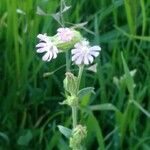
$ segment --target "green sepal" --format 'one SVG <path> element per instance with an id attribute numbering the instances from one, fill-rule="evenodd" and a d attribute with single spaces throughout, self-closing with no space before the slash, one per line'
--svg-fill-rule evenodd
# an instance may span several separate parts
<path id="1" fill-rule="evenodd" d="M 87 87 L 82 89 L 81 89 L 77 94 L 80 100 L 83 96 L 84 96 L 90 93 L 91 93 L 95 94 L 94 89 L 94 87 Z"/>
<path id="2" fill-rule="evenodd" d="M 61 42 L 58 38 L 58 36 L 56 36 L 56 40 L 58 40 L 57 44 L 56 44 L 58 49 L 59 49 L 63 52 L 65 52 L 70 49 L 74 47 L 75 44 L 83 39 L 83 38 L 80 33 L 80 32 L 73 30 L 74 36 L 71 41 L 65 42 Z"/>
<path id="3" fill-rule="evenodd" d="M 58 128 L 61 133 L 67 138 L 69 139 L 72 135 L 72 130 L 68 128 L 61 125 L 58 125 Z"/>
<path id="4" fill-rule="evenodd" d="M 77 89 L 77 85 L 78 81 L 77 77 L 72 74 L 71 72 L 67 72 L 66 75 L 66 77 L 63 82 L 65 91 L 67 91 L 67 93 L 69 93 L 71 95 L 76 95 Z"/>

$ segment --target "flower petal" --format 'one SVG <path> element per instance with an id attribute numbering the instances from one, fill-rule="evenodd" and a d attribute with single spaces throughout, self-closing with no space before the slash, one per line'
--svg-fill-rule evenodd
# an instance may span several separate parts
<path id="1" fill-rule="evenodd" d="M 42 53 L 46 51 L 45 46 L 44 48 L 40 48 L 36 50 L 38 54 L 39 53 Z"/>
<path id="2" fill-rule="evenodd" d="M 81 53 L 76 53 L 76 54 L 72 56 L 72 61 L 74 61 L 79 57 L 81 56 Z"/>
<path id="3" fill-rule="evenodd" d="M 89 63 L 88 57 L 84 57 L 84 64 L 88 65 Z"/>
<path id="4" fill-rule="evenodd" d="M 43 42 L 40 43 L 36 45 L 37 49 L 39 47 L 44 47 L 46 44 Z"/>
<path id="5" fill-rule="evenodd" d="M 90 50 L 95 51 L 100 51 L 101 49 L 101 47 L 96 45 L 97 46 L 94 46 L 90 47 Z"/>
<path id="6" fill-rule="evenodd" d="M 88 59 L 90 62 L 91 64 L 94 60 L 93 57 L 90 55 L 86 56 L 88 57 Z"/>
<path id="7" fill-rule="evenodd" d="M 49 57 L 50 56 L 48 52 L 42 57 L 43 62 L 44 61 L 48 61 Z"/>
<path id="8" fill-rule="evenodd" d="M 76 59 L 75 62 L 78 66 L 79 65 L 81 64 L 83 60 L 83 56 L 82 55 Z"/>
<path id="9" fill-rule="evenodd" d="M 96 57 L 99 55 L 99 52 L 93 51 L 88 52 L 93 56 Z"/>
<path id="10" fill-rule="evenodd" d="M 49 57 L 47 61 L 50 61 L 51 60 L 53 56 L 52 52 L 49 51 L 49 53 L 48 51 Z"/>
<path id="11" fill-rule="evenodd" d="M 71 52 L 73 54 L 79 53 L 81 51 L 78 49 L 72 49 Z"/>

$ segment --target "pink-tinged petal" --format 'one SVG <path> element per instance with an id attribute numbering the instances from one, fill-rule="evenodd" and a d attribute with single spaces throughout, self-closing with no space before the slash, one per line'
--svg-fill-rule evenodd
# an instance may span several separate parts
<path id="1" fill-rule="evenodd" d="M 76 43 L 74 46 L 75 48 L 80 50 L 84 48 L 82 47 L 86 47 L 83 45 L 82 45 L 81 41 L 80 43 Z"/>
<path id="2" fill-rule="evenodd" d="M 42 35 L 44 34 L 40 34 L 36 37 L 40 39 L 40 41 L 48 42 L 49 40 L 49 38 L 46 34 Z"/>
<path id="3" fill-rule="evenodd" d="M 84 57 L 84 64 L 88 65 L 89 63 L 89 61 L 87 57 Z"/>
<path id="4" fill-rule="evenodd" d="M 49 53 L 47 52 L 42 58 L 43 61 L 48 61 L 49 57 Z"/>
<path id="5" fill-rule="evenodd" d="M 42 34 L 38 34 L 37 37 L 38 38 L 41 40 L 45 39 L 46 36 Z"/>
<path id="6" fill-rule="evenodd" d="M 53 46 L 52 49 L 52 51 L 58 53 L 58 50 L 56 46 Z"/>
<path id="7" fill-rule="evenodd" d="M 82 43 L 83 46 L 89 46 L 89 42 L 87 40 L 83 40 Z"/>
<path id="8" fill-rule="evenodd" d="M 39 34 L 38 33 L 37 38 L 41 39 L 43 36 L 43 34 Z"/>
<path id="9" fill-rule="evenodd" d="M 75 63 L 78 65 L 80 65 L 83 61 L 83 56 L 82 55 L 76 59 Z"/>
<path id="10" fill-rule="evenodd" d="M 66 42 L 72 40 L 72 39 L 74 35 L 71 29 L 67 28 L 60 28 L 57 30 L 58 34 L 57 32 L 58 37 L 61 41 Z"/>
<path id="11" fill-rule="evenodd" d="M 92 56 L 88 54 L 88 56 L 87 56 L 89 61 L 90 61 L 91 64 L 94 60 Z"/>
<path id="12" fill-rule="evenodd" d="M 78 53 L 72 56 L 72 61 L 74 61 L 79 57 L 81 56 L 81 53 Z"/>
<path id="13" fill-rule="evenodd" d="M 80 47 L 82 45 L 79 43 L 77 43 L 73 46 L 76 48 Z"/>
<path id="14" fill-rule="evenodd" d="M 53 56 L 52 52 L 48 52 L 49 56 L 48 60 L 46 61 L 50 61 L 51 60 Z"/>
<path id="15" fill-rule="evenodd" d="M 71 55 L 72 54 L 80 53 L 80 50 L 78 49 L 72 49 L 71 51 Z"/>
<path id="16" fill-rule="evenodd" d="M 96 57 L 99 55 L 99 52 L 93 51 L 88 52 L 93 56 Z"/>
<path id="17" fill-rule="evenodd" d="M 91 49 L 89 50 L 96 51 L 100 51 L 101 49 L 101 47 L 99 46 L 93 46 L 89 48 Z"/>
<path id="18" fill-rule="evenodd" d="M 40 48 L 36 50 L 38 54 L 39 53 L 42 53 L 46 51 L 45 46 L 44 48 Z"/>
<path id="19" fill-rule="evenodd" d="M 54 60 L 57 56 L 57 53 L 54 52 L 53 54 L 53 58 Z"/>
<path id="20" fill-rule="evenodd" d="M 59 28 L 58 27 L 57 32 L 61 32 L 65 29 L 63 28 Z"/>
<path id="21" fill-rule="evenodd" d="M 46 44 L 42 42 L 36 45 L 37 49 L 39 47 L 44 47 Z"/>

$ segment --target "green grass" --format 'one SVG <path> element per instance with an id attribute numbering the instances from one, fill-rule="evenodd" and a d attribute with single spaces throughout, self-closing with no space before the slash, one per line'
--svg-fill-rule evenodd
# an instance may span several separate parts
<path id="1" fill-rule="evenodd" d="M 85 142 L 87 149 L 112 150 L 128 149 L 131 150 L 150 150 L 150 67 L 150 29 L 150 9 L 149 11 L 150 4 L 148 0 L 68 0 L 67 4 L 72 6 L 70 10 L 64 14 L 64 19 L 70 23 L 79 23 L 88 21 L 86 28 L 94 32 L 95 36 L 82 29 L 78 29 L 93 43 L 100 44 L 102 48 L 101 56 L 95 61 L 98 63 L 97 70 L 97 74 L 88 71 L 84 72 L 81 87 L 94 85 L 96 94 L 94 95 L 88 95 L 84 97 L 81 103 L 82 105 L 81 118 L 80 122 L 86 125 L 88 129 L 88 136 Z M 69 127 L 71 126 L 71 110 L 66 106 L 62 106 L 57 104 L 63 100 L 62 94 L 63 90 L 62 86 L 65 72 L 65 68 L 62 68 L 50 76 L 43 78 L 44 72 L 51 72 L 65 64 L 65 54 L 60 54 L 57 59 L 47 63 L 41 62 L 41 56 L 37 55 L 35 48 L 37 41 L 36 34 L 45 33 L 49 35 L 53 35 L 59 25 L 50 15 L 42 16 L 36 14 L 37 6 L 39 6 L 42 10 L 48 14 L 54 14 L 60 9 L 60 0 L 27 0 L 23 1 L 15 0 L 1 0 L 0 3 L 0 150 L 10 149 L 21 150 L 27 149 L 48 150 L 55 149 L 68 150 L 67 141 L 59 132 L 57 126 L 59 124 Z M 119 82 L 117 86 L 113 81 L 114 77 L 120 78 L 125 73 L 124 83 Z M 129 70 L 137 69 L 137 71 L 134 77 L 130 76 Z M 22 13 L 17 13 L 17 9 L 22 10 Z M 66 23 L 67 27 L 70 24 Z M 87 105 L 94 105 L 89 107 Z"/>

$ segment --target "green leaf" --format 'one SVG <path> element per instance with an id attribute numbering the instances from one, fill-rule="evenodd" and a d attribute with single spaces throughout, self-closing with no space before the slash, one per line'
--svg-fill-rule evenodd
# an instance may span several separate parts
<path id="1" fill-rule="evenodd" d="M 101 126 L 100 125 L 98 121 L 93 114 L 93 113 L 88 117 L 90 118 L 90 122 L 91 122 L 90 126 L 91 126 L 91 124 L 94 131 L 95 136 L 96 134 L 97 141 L 99 145 L 99 149 L 104 150 L 105 150 L 105 144 L 103 135 Z"/>
<path id="2" fill-rule="evenodd" d="M 134 100 L 130 101 L 134 103 L 133 104 L 141 110 L 146 116 L 150 118 L 150 113 L 142 107 L 139 103 Z"/>
<path id="3" fill-rule="evenodd" d="M 81 89 L 78 93 L 78 97 L 81 98 L 86 95 L 90 93 L 91 93 L 95 94 L 94 89 L 93 87 L 89 87 Z"/>
<path id="4" fill-rule="evenodd" d="M 129 69 L 125 60 L 122 52 L 121 51 L 121 56 L 123 64 L 123 66 L 126 78 L 125 79 L 128 90 L 130 94 L 130 98 L 133 99 L 133 94 L 134 86 L 134 82 L 129 70 Z"/>
<path id="5" fill-rule="evenodd" d="M 65 137 L 69 139 L 70 138 L 72 134 L 72 130 L 61 125 L 58 125 L 59 130 Z"/>
<path id="6" fill-rule="evenodd" d="M 103 110 L 107 110 L 118 111 L 118 110 L 113 104 L 107 103 L 105 104 L 93 105 L 89 106 L 92 111 L 98 111 L 101 110 L 99 111 Z"/>
<path id="7" fill-rule="evenodd" d="M 27 146 L 28 146 L 29 143 L 33 137 L 33 135 L 30 130 L 27 130 L 23 135 L 19 137 L 18 142 L 17 140 L 18 145 Z"/>
<path id="8" fill-rule="evenodd" d="M 9 138 L 5 133 L 1 132 L 0 133 L 0 137 L 6 141 L 8 144 L 9 142 Z"/>

